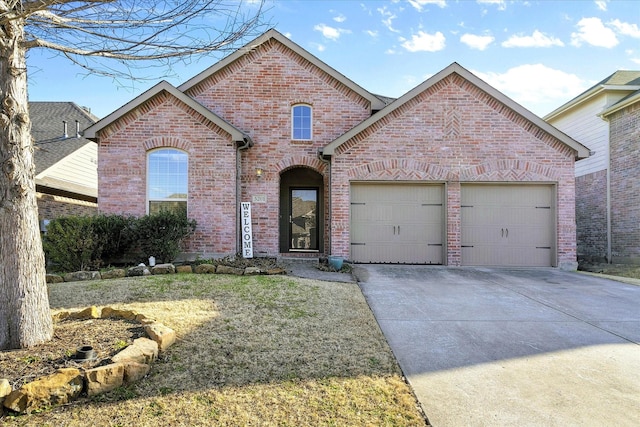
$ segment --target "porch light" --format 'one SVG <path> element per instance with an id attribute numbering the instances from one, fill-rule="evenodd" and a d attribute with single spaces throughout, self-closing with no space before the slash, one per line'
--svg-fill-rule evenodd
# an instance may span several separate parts
<path id="1" fill-rule="evenodd" d="M 255 171 L 256 177 L 260 178 L 261 177 L 263 173 L 263 169 L 258 167 Z"/>

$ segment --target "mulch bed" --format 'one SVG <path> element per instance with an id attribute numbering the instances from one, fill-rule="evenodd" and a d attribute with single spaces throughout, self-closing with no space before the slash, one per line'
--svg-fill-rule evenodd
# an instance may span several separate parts
<path id="1" fill-rule="evenodd" d="M 0 351 L 0 379 L 8 379 L 13 389 L 18 389 L 24 384 L 53 373 L 60 368 L 71 367 L 88 369 L 109 363 L 109 359 L 128 345 L 132 344 L 134 339 L 145 336 L 144 329 L 139 323 L 120 319 L 91 319 L 89 320 L 65 320 L 54 324 L 54 335 L 52 341 L 25 349 Z M 75 359 L 77 349 L 87 345 L 93 347 L 97 355 L 95 360 L 82 362 Z"/>

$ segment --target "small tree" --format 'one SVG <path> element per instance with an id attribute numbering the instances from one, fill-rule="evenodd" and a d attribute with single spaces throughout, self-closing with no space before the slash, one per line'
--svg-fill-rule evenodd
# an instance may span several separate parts
<path id="1" fill-rule="evenodd" d="M 53 331 L 45 280 L 45 263 L 40 236 L 35 192 L 33 148 L 28 107 L 26 54 L 29 49 L 43 48 L 58 52 L 91 73 L 99 73 L 117 79 L 135 77 L 130 61 L 139 60 L 142 69 L 159 64 L 165 76 L 173 62 L 209 52 L 235 49 L 239 42 L 259 29 L 263 3 L 259 1 L 246 5 L 240 0 L 183 1 L 93 0 L 76 1 L 72 0 L 0 0 L 0 349 L 28 347 L 51 339 Z"/>

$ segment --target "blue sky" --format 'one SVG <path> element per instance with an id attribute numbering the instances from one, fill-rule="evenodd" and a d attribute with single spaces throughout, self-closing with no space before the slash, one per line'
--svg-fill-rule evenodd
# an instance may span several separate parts
<path id="1" fill-rule="evenodd" d="M 536 114 L 543 116 L 617 70 L 640 70 L 640 1 L 576 0 L 572 1 L 444 0 L 347 0 L 339 1 L 285 0 L 268 2 L 267 17 L 273 27 L 338 71 L 373 93 L 394 97 L 398 97 L 453 62 L 457 62 L 497 89 Z M 116 82 L 104 77 L 88 76 L 80 69 L 47 51 L 31 51 L 28 56 L 30 101 L 71 101 L 90 108 L 98 117 L 104 117 L 162 79 L 142 83 Z M 178 76 L 166 79 L 174 85 L 179 85 L 221 58 L 212 55 L 197 62 L 174 69 Z"/>

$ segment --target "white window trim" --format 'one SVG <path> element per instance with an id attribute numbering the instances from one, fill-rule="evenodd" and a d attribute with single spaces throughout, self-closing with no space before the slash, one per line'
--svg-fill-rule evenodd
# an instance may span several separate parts
<path id="1" fill-rule="evenodd" d="M 297 141 L 309 141 L 313 140 L 313 108 L 311 104 L 305 103 L 296 103 L 291 106 L 291 139 Z M 302 138 L 294 138 L 294 109 L 297 107 L 308 107 L 310 111 L 310 136 L 308 139 Z"/>
<path id="2" fill-rule="evenodd" d="M 145 211 L 148 216 L 150 212 L 150 201 L 159 202 L 169 201 L 180 202 L 187 202 L 187 214 L 189 210 L 189 201 L 188 203 L 189 195 L 189 153 L 186 151 L 178 148 L 172 147 L 158 147 L 147 151 L 146 154 L 145 186 L 146 201 L 145 206 Z M 152 153 L 162 150 L 174 150 L 183 153 L 187 156 L 187 197 L 183 199 L 170 198 L 158 199 L 151 199 L 149 196 L 149 158 Z"/>

